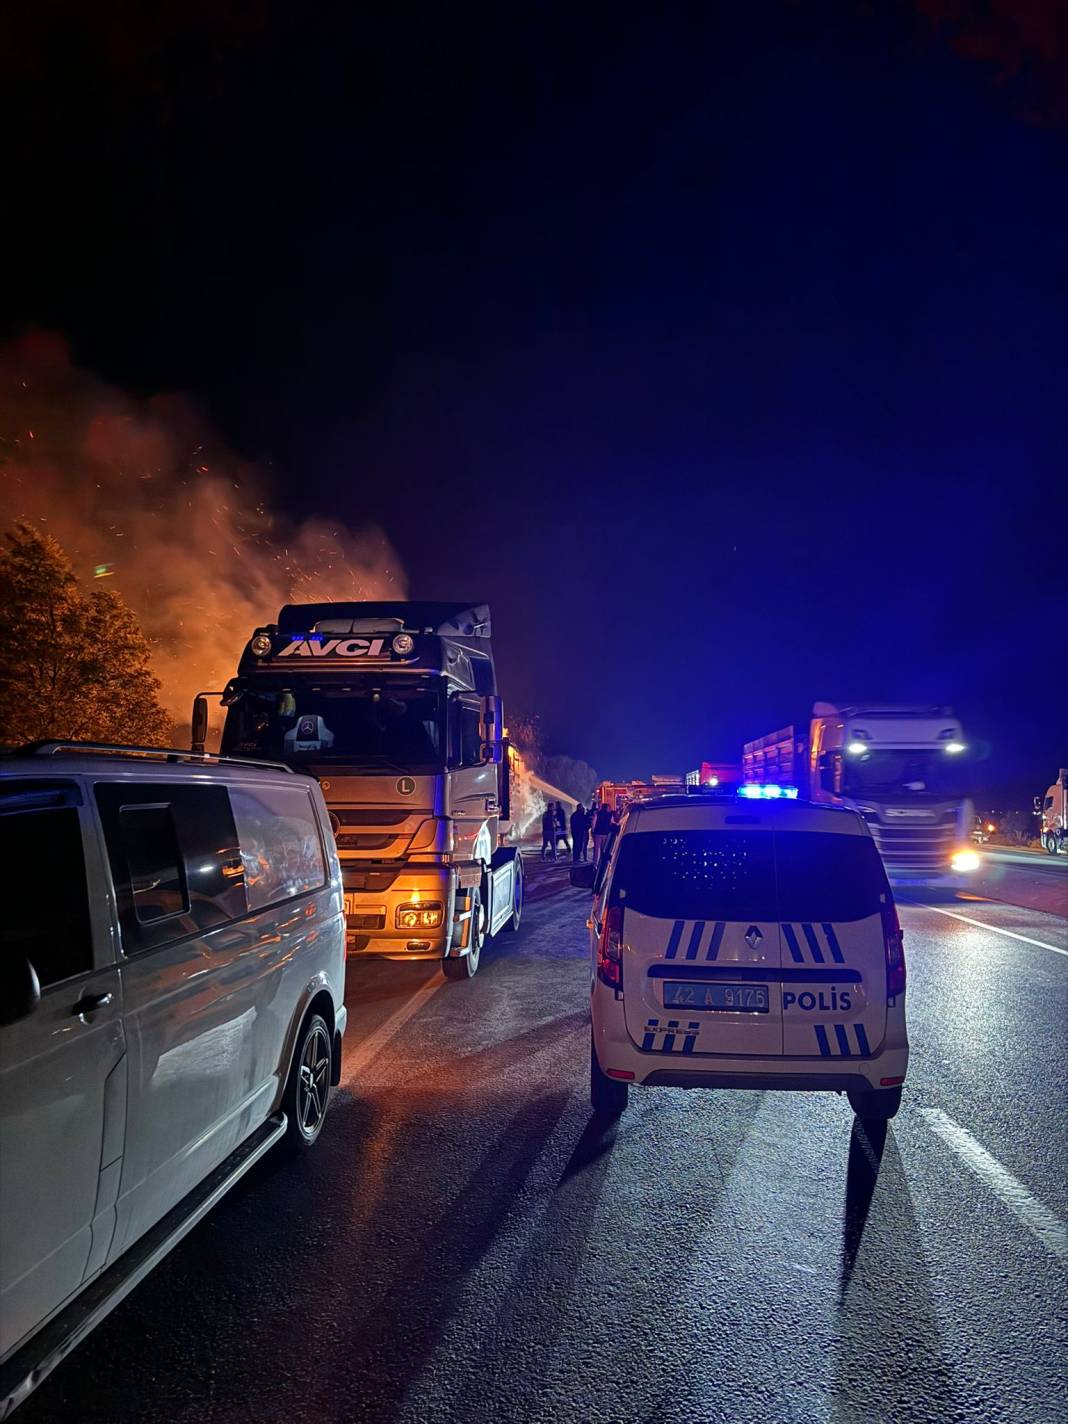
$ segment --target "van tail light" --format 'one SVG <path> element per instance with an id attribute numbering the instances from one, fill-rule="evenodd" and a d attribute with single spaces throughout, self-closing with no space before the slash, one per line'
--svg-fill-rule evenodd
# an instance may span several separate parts
<path id="1" fill-rule="evenodd" d="M 887 980 L 887 998 L 892 999 L 904 994 L 906 983 L 906 969 L 903 945 L 903 935 L 900 925 L 896 905 L 891 901 L 881 907 L 885 947 Z"/>
<path id="2" fill-rule="evenodd" d="M 618 904 L 608 909 L 604 919 L 597 954 L 597 976 L 603 983 L 617 991 L 622 988 L 622 945 L 623 907 Z"/>

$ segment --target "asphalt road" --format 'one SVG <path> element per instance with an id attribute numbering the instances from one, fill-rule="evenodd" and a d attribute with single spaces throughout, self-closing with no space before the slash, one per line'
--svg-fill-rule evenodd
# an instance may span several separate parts
<path id="1" fill-rule="evenodd" d="M 639 1090 L 618 1129 L 600 1132 L 587 1108 L 585 893 L 565 888 L 561 871 L 536 868 L 523 928 L 490 950 L 475 981 L 448 985 L 424 966 L 360 965 L 351 970 L 345 1077 L 317 1149 L 299 1161 L 265 1160 L 18 1412 L 19 1424 L 254 1421 L 458 1421 L 617 1421 L 638 1424 L 769 1421 L 1051 1421 L 1068 1415 L 1064 1367 L 1066 981 L 1066 921 L 1039 909 L 976 899 L 904 904 L 912 1059 L 904 1109 L 883 1137 L 856 1130 L 844 1100 L 825 1095 Z"/>

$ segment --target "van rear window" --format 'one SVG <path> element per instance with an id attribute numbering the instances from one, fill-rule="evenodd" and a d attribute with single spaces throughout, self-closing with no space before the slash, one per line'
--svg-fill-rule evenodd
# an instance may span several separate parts
<path id="1" fill-rule="evenodd" d="M 624 836 L 611 886 L 611 900 L 657 918 L 713 920 L 849 921 L 876 914 L 888 889 L 885 872 L 873 842 L 867 837 L 819 832 L 750 832 L 719 830 L 655 831 Z"/>

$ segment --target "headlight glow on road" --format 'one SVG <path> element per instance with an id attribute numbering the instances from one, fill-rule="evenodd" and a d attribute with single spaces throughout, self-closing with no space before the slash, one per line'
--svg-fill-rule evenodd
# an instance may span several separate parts
<path id="1" fill-rule="evenodd" d="M 967 849 L 963 849 L 954 853 L 951 858 L 952 869 L 957 872 L 970 872 L 978 869 L 980 865 L 980 858 L 977 852 Z"/>

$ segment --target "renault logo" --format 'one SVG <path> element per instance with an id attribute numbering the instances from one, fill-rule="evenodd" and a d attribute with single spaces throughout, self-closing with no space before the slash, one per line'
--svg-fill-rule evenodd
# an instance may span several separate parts
<path id="1" fill-rule="evenodd" d="M 758 944 L 762 941 L 763 937 L 762 933 L 757 926 L 751 925 L 745 933 L 744 938 L 749 947 L 754 950 Z"/>

